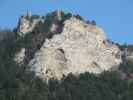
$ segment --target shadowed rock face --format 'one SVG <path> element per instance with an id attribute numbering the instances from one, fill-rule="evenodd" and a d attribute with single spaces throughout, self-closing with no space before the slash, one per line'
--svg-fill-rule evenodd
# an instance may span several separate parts
<path id="1" fill-rule="evenodd" d="M 36 75 L 42 78 L 42 79 L 46 79 L 53 78 L 60 79 L 64 76 L 62 75 L 67 75 L 70 73 L 77 75 L 84 72 L 99 73 L 103 72 L 105 70 L 109 70 L 113 68 L 116 68 L 121 62 L 121 56 L 119 48 L 114 44 L 109 43 L 106 39 L 106 37 L 104 33 L 101 29 L 94 25 L 87 24 L 84 22 L 73 17 L 72 18 L 65 21 L 64 24 L 63 31 L 59 34 L 55 34 L 52 38 L 48 39 L 45 39 L 45 41 L 40 49 L 36 52 L 34 57 L 29 63 L 30 67 L 31 66 L 30 70 L 35 71 Z"/>

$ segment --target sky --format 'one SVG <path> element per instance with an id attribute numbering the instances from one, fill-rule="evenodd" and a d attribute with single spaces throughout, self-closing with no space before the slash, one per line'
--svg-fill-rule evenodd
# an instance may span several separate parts
<path id="1" fill-rule="evenodd" d="M 85 20 L 95 20 L 98 26 L 102 28 L 105 31 L 108 38 L 115 42 L 117 42 L 121 44 L 125 43 L 129 44 L 133 44 L 133 0 L 0 0 L 0 27 L 3 28 L 12 28 L 16 27 L 20 16 L 24 14 L 26 14 L 27 11 L 31 11 L 33 14 L 44 15 L 49 12 L 56 10 L 62 10 L 66 12 L 70 12 L 74 14 L 78 14 L 82 16 Z"/>

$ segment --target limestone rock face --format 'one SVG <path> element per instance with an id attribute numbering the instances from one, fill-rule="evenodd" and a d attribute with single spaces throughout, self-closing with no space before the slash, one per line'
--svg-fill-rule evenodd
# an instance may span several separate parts
<path id="1" fill-rule="evenodd" d="M 29 63 L 30 66 L 32 71 L 35 71 L 36 75 L 42 78 L 43 79 L 47 79 L 52 78 L 61 79 L 64 75 L 68 75 L 70 73 L 77 75 L 81 73 L 88 72 L 97 74 L 102 72 L 106 70 L 109 70 L 116 67 L 117 66 L 121 63 L 121 56 L 119 48 L 114 44 L 109 43 L 106 39 L 106 37 L 104 31 L 100 28 L 94 25 L 87 24 L 84 22 L 73 17 L 70 19 L 65 21 L 63 30 L 61 34 L 57 34 L 55 35 L 50 39 L 46 39 L 46 40 L 40 50 L 36 53 L 34 57 Z"/>

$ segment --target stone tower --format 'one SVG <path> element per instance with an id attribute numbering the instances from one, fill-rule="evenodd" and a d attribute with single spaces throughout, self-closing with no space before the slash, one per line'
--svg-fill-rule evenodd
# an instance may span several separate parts
<path id="1" fill-rule="evenodd" d="M 57 10 L 57 14 L 58 20 L 59 20 L 63 19 L 61 17 L 61 11 L 59 10 Z"/>
<path id="2" fill-rule="evenodd" d="M 28 11 L 27 12 L 26 16 L 30 18 L 32 15 L 31 11 L 26 10 Z"/>

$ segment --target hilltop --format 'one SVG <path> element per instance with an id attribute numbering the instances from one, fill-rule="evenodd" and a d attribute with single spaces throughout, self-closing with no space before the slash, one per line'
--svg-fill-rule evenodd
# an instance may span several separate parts
<path id="1" fill-rule="evenodd" d="M 30 70 L 35 71 L 36 75 L 44 79 L 45 81 L 45 77 L 47 79 L 52 78 L 61 79 L 65 74 L 65 76 L 71 73 L 78 75 L 78 74 L 87 72 L 94 73 L 100 73 L 104 71 L 108 71 L 112 69 L 117 69 L 117 65 L 118 67 L 122 61 L 121 56 L 121 52 L 117 45 L 113 44 L 107 40 L 107 38 L 104 31 L 100 28 L 94 24 L 84 21 L 79 15 L 78 17 L 71 14 L 66 14 L 60 11 L 56 11 L 45 16 L 40 16 L 28 14 L 24 16 L 21 17 L 19 23 L 17 32 L 19 37 L 22 38 L 26 39 L 26 44 L 24 44 L 23 48 L 22 46 L 15 56 L 15 60 L 17 63 L 26 64 L 30 66 Z"/>
<path id="2" fill-rule="evenodd" d="M 20 17 L 17 28 L 12 31 L 12 30 L 1 31 L 0 46 L 0 81 L 0 100 L 64 100 L 123 100 L 132 100 L 133 96 L 132 94 L 133 88 L 133 45 L 122 45 L 113 42 L 106 37 L 106 34 L 103 29 L 96 25 L 96 21 L 85 21 L 82 17 L 78 15 L 74 15 L 70 13 L 65 13 L 61 11 L 54 11 L 44 16 L 34 15 L 28 13 Z"/>

